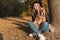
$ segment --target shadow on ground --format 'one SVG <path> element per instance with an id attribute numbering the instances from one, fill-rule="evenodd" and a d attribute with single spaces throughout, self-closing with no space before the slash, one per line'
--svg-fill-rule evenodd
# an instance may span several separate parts
<path id="1" fill-rule="evenodd" d="M 28 34 L 32 32 L 31 28 L 29 26 L 28 22 L 25 22 L 25 21 L 31 21 L 23 18 L 17 18 L 23 20 L 23 21 L 14 20 L 14 19 L 8 19 L 8 18 L 5 18 L 5 20 L 8 20 L 8 21 L 15 21 L 11 23 L 14 24 L 20 27 L 17 27 L 19 30 L 21 30 L 25 32 L 28 33 Z M 24 22 L 23 22 L 24 21 Z"/>
<path id="2" fill-rule="evenodd" d="M 18 23 L 12 23 L 14 24 L 20 26 L 18 27 L 17 28 L 29 34 L 30 33 L 32 32 L 31 28 L 29 27 L 28 23 L 20 22 Z"/>

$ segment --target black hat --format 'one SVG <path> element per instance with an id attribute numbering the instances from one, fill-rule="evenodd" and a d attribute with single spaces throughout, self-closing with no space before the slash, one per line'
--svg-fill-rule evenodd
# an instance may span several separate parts
<path id="1" fill-rule="evenodd" d="M 34 1 L 31 5 L 32 10 L 33 9 L 33 5 L 36 3 L 39 3 L 42 8 L 42 2 L 36 1 Z"/>

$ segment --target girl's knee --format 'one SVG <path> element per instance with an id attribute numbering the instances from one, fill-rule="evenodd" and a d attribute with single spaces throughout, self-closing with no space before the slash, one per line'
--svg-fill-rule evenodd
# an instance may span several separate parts
<path id="1" fill-rule="evenodd" d="M 49 22 L 47 22 L 42 23 L 46 26 L 50 25 L 47 23 Z"/>
<path id="2" fill-rule="evenodd" d="M 49 28 L 49 26 L 48 22 L 45 22 L 41 25 L 45 28 Z"/>

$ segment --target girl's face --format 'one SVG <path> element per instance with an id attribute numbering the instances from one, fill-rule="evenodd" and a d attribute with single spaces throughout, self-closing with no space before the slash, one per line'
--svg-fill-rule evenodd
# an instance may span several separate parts
<path id="1" fill-rule="evenodd" d="M 35 3 L 33 7 L 35 10 L 39 10 L 41 6 L 40 5 L 39 3 Z"/>

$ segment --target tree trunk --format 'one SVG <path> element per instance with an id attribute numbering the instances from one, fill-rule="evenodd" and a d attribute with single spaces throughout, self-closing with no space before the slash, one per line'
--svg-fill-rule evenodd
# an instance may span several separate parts
<path id="1" fill-rule="evenodd" d="M 52 18 L 52 23 L 56 29 L 55 30 L 56 33 L 59 33 L 60 27 L 60 0 L 48 0 L 49 7 L 50 15 L 51 13 L 50 17 Z"/>

